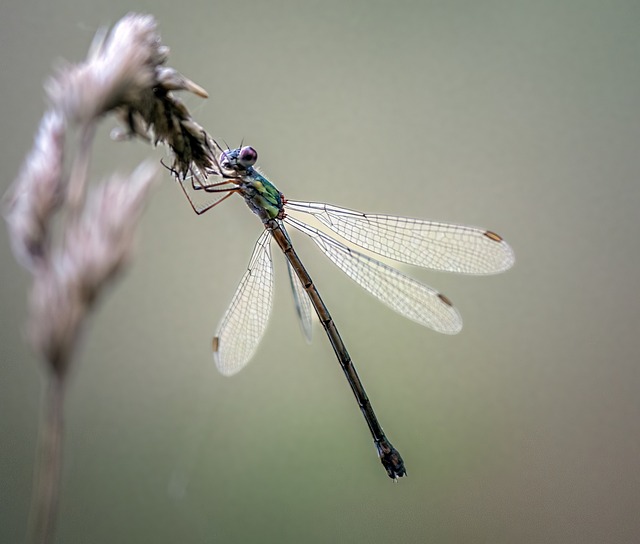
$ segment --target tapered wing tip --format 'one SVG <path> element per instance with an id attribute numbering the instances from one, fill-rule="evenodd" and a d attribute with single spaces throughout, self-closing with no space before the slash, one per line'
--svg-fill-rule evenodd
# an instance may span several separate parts
<path id="1" fill-rule="evenodd" d="M 237 366 L 225 364 L 225 363 L 221 357 L 220 348 L 220 338 L 216 335 L 212 340 L 213 357 L 215 365 L 219 373 L 227 377 L 231 376 L 235 374 L 241 370 L 242 366 L 239 367 Z"/>
<path id="2" fill-rule="evenodd" d="M 505 242 L 503 242 L 504 250 L 504 254 L 505 252 L 504 258 L 500 272 L 504 272 L 510 270 L 514 265 L 516 260 L 515 253 L 511 247 Z"/>
<path id="3" fill-rule="evenodd" d="M 515 264 L 515 253 L 509 244 L 498 234 L 487 229 L 484 233 L 485 237 L 501 246 L 502 257 L 502 261 L 499 266 L 496 267 L 495 273 L 500 273 L 508 270 Z"/>

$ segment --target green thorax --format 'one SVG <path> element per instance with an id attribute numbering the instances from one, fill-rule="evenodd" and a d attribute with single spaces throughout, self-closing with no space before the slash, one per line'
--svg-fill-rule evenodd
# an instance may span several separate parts
<path id="1" fill-rule="evenodd" d="M 246 173 L 243 177 L 243 195 L 247 204 L 253 212 L 257 214 L 263 222 L 280 217 L 284 209 L 282 194 L 269 180 L 253 168 L 248 168 Z"/>

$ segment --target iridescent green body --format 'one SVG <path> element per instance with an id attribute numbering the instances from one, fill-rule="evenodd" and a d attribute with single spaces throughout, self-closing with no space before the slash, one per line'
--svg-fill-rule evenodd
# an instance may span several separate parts
<path id="1" fill-rule="evenodd" d="M 279 190 L 267 179 L 256 170 L 252 168 L 248 168 L 245 175 L 242 176 L 243 183 L 242 187 L 243 191 L 243 195 L 248 206 L 265 222 L 272 219 L 281 218 L 284 209 L 283 198 Z"/>
<path id="2" fill-rule="evenodd" d="M 265 224 L 271 220 L 284 218 L 284 199 L 282 194 L 267 178 L 262 175 L 252 166 L 257 158 L 257 153 L 252 147 L 247 147 L 228 150 L 223 153 L 220 161 L 223 169 L 235 171 L 240 193 L 249 207 Z"/>

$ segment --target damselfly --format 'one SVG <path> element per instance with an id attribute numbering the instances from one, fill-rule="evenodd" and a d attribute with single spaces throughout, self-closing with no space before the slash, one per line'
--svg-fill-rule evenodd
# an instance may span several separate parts
<path id="1" fill-rule="evenodd" d="M 323 231 L 293 216 L 297 212 L 312 216 L 324 227 L 351 243 L 389 259 L 437 270 L 471 274 L 491 274 L 505 271 L 514 264 L 514 254 L 509 245 L 497 234 L 484 229 L 395 216 L 367 214 L 327 204 L 287 200 L 273 184 L 255 168 L 257 153 L 251 146 L 220 152 L 217 161 L 220 169 L 207 176 L 193 176 L 179 181 L 196 214 L 203 213 L 235 193 L 241 195 L 249 207 L 263 222 L 265 230 L 257 241 L 247 270 L 218 328 L 213 344 L 215 364 L 223 375 L 232 375 L 241 370 L 253 356 L 265 331 L 271 308 L 273 287 L 273 274 L 270 243 L 273 238 L 286 257 L 298 315 L 306 335 L 310 340 L 312 325 L 312 305 L 327 334 L 371 432 L 379 457 L 389 476 L 394 479 L 407 475 L 402 458 L 385 435 L 336 326 L 309 275 L 292 246 L 285 223 L 308 235 L 332 262 L 365 289 L 398 313 L 438 332 L 456 335 L 462 328 L 462 318 L 447 297 L 378 260 L 353 249 Z M 204 203 L 198 204 L 193 195 L 206 196 Z"/>

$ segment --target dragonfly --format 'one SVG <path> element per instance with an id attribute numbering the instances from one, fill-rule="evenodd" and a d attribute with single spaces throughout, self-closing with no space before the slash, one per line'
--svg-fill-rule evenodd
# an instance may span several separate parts
<path id="1" fill-rule="evenodd" d="M 367 251 L 398 262 L 436 270 L 470 274 L 493 274 L 505 271 L 514 264 L 515 258 L 511 247 L 495 232 L 480 228 L 390 215 L 368 214 L 324 203 L 289 200 L 255 167 L 259 153 L 251 146 L 225 150 L 218 145 L 217 168 L 204 175 L 177 177 L 194 211 L 199 215 L 216 206 L 234 194 L 238 194 L 263 223 L 265 229 L 256 242 L 249 264 L 213 338 L 213 354 L 216 366 L 223 375 L 230 376 L 242 370 L 254 355 L 265 332 L 272 305 L 274 279 L 271 246 L 273 239 L 285 256 L 297 314 L 306 338 L 311 340 L 313 308 L 325 331 L 369 428 L 379 458 L 389 477 L 396 481 L 407 474 L 403 459 L 385 434 L 336 325 L 310 276 L 294 249 L 286 226 L 292 227 L 308 236 L 333 263 L 363 288 L 399 314 L 440 333 L 457 334 L 462 328 L 461 316 L 448 297 L 391 266 L 340 241 L 338 237 Z M 320 229 L 299 217 L 313 218 Z"/>

